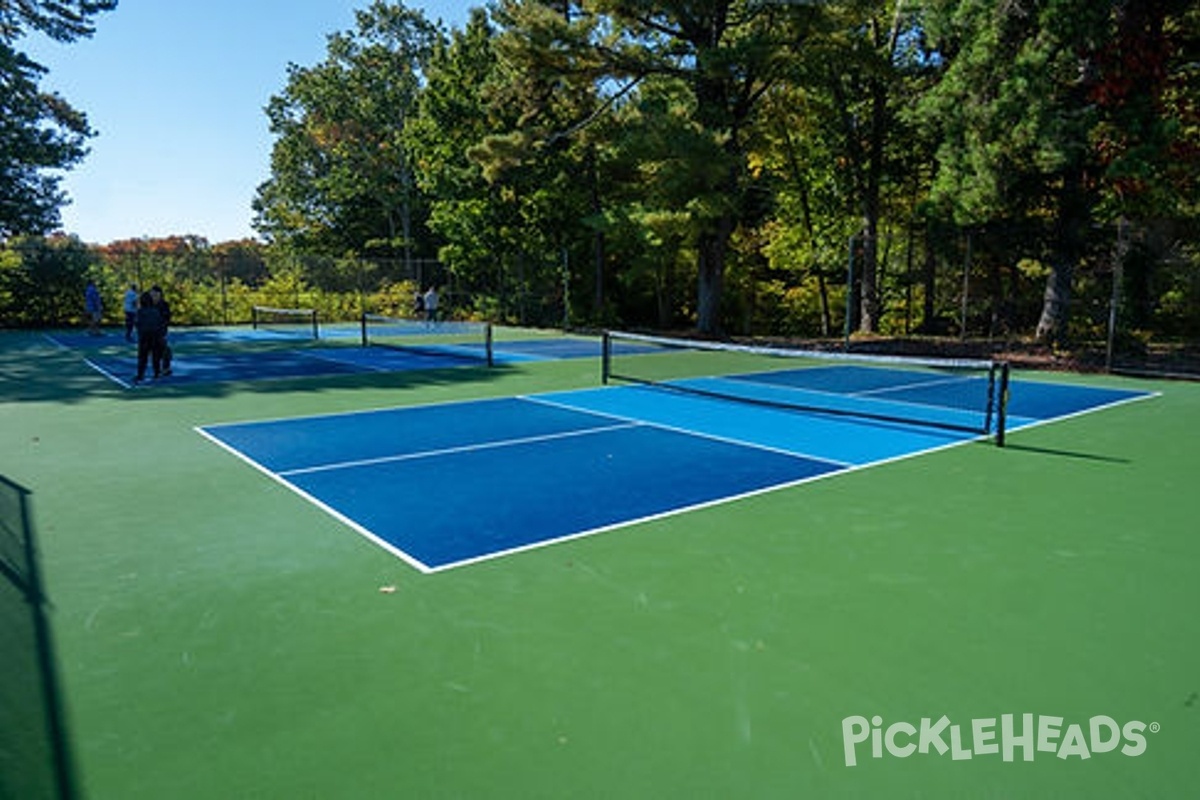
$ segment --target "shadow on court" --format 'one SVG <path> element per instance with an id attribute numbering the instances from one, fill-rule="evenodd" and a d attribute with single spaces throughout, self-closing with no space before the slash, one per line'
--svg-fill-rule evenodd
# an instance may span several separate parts
<path id="1" fill-rule="evenodd" d="M 52 345 L 39 334 L 29 333 L 0 334 L 0 402 L 46 401 L 75 404 L 90 396 L 111 395 L 120 392 L 120 388 L 84 367 L 78 354 Z"/>
<path id="2" fill-rule="evenodd" d="M 41 581 L 28 491 L 0 476 L 0 640 L 4 643 L 0 658 L 0 727 L 0 797 L 69 800 L 77 796 L 66 727 L 62 710 L 46 600 Z"/>
<path id="3" fill-rule="evenodd" d="M 324 391 L 334 388 L 399 389 L 468 385 L 493 382 L 517 366 L 500 362 L 492 367 L 471 364 L 426 369 L 335 371 L 323 371 L 317 366 L 307 373 L 274 376 L 259 374 L 244 365 L 226 375 L 206 375 L 204 380 L 171 379 L 149 382 L 131 390 L 88 366 L 88 362 L 105 356 L 128 358 L 130 346 L 117 336 L 102 337 L 107 343 L 87 353 L 57 345 L 39 332 L 23 331 L 0 333 L 0 402 L 43 402 L 75 404 L 91 398 L 108 397 L 132 400 L 179 397 L 196 398 L 220 398 L 238 394 L 289 394 Z M 211 358 L 213 351 L 176 347 L 175 357 L 178 373 L 184 377 L 189 369 L 189 359 Z M 269 347 L 259 352 L 268 353 L 273 350 Z"/>
<path id="4" fill-rule="evenodd" d="M 1005 449 L 1013 451 L 1091 461 L 1118 464 L 1128 464 L 1132 463 L 1129 459 L 1106 456 L 1101 454 L 1085 453 L 1083 452 L 1018 444 L 1014 443 L 1010 440 L 1005 444 Z"/>

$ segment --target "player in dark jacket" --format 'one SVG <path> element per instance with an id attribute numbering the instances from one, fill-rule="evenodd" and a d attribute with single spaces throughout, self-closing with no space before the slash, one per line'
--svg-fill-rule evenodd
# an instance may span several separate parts
<path id="1" fill-rule="evenodd" d="M 159 286 L 153 285 L 150 291 L 162 315 L 163 320 L 161 328 L 162 336 L 162 374 L 168 376 L 172 374 L 173 351 L 169 342 L 168 332 L 171 319 L 171 313 L 170 306 Z"/>
<path id="2" fill-rule="evenodd" d="M 160 377 L 162 366 L 165 323 L 165 317 L 160 306 L 156 303 L 152 292 L 145 292 L 141 296 L 135 322 L 138 333 L 138 358 L 135 382 L 141 382 L 145 377 L 147 362 L 151 363 L 154 379 Z"/>

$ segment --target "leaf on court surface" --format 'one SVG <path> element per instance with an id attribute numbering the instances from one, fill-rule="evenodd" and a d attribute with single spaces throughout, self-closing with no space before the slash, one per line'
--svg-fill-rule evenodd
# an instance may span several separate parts
<path id="1" fill-rule="evenodd" d="M 379 592 L 385 594 L 391 594 L 397 592 L 397 587 L 393 585 L 386 585 L 379 588 Z"/>

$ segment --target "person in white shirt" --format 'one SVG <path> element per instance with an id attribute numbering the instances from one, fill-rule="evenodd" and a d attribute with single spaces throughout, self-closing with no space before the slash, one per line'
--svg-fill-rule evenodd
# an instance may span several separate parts
<path id="1" fill-rule="evenodd" d="M 123 302 L 125 318 L 125 339 L 130 342 L 134 341 L 133 331 L 134 332 L 138 308 L 139 296 L 138 288 L 136 284 L 131 284 L 125 293 Z"/>
<path id="2" fill-rule="evenodd" d="M 426 321 L 430 323 L 436 322 L 439 298 L 436 287 L 432 286 L 426 291 L 424 298 L 424 308 Z"/>

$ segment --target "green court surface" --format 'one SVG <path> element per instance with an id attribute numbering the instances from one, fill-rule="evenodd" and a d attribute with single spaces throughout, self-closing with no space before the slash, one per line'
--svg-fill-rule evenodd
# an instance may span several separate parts
<path id="1" fill-rule="evenodd" d="M 432 575 L 423 574 L 198 435 L 196 426 L 592 387 L 599 382 L 593 359 L 545 360 L 504 366 L 123 389 L 37 334 L 0 333 L 0 474 L 31 491 L 77 783 L 90 800 L 281 798 L 1177 798 L 1200 795 L 1200 490 L 1200 385 L 1022 372 L 1020 378 L 1158 391 L 1162 396 L 1012 433 L 1007 447 L 968 444 Z M 419 521 L 440 500 L 436 494 L 398 512 Z M 1005 761 L 1001 728 L 1008 714 L 1019 739 Z"/>

